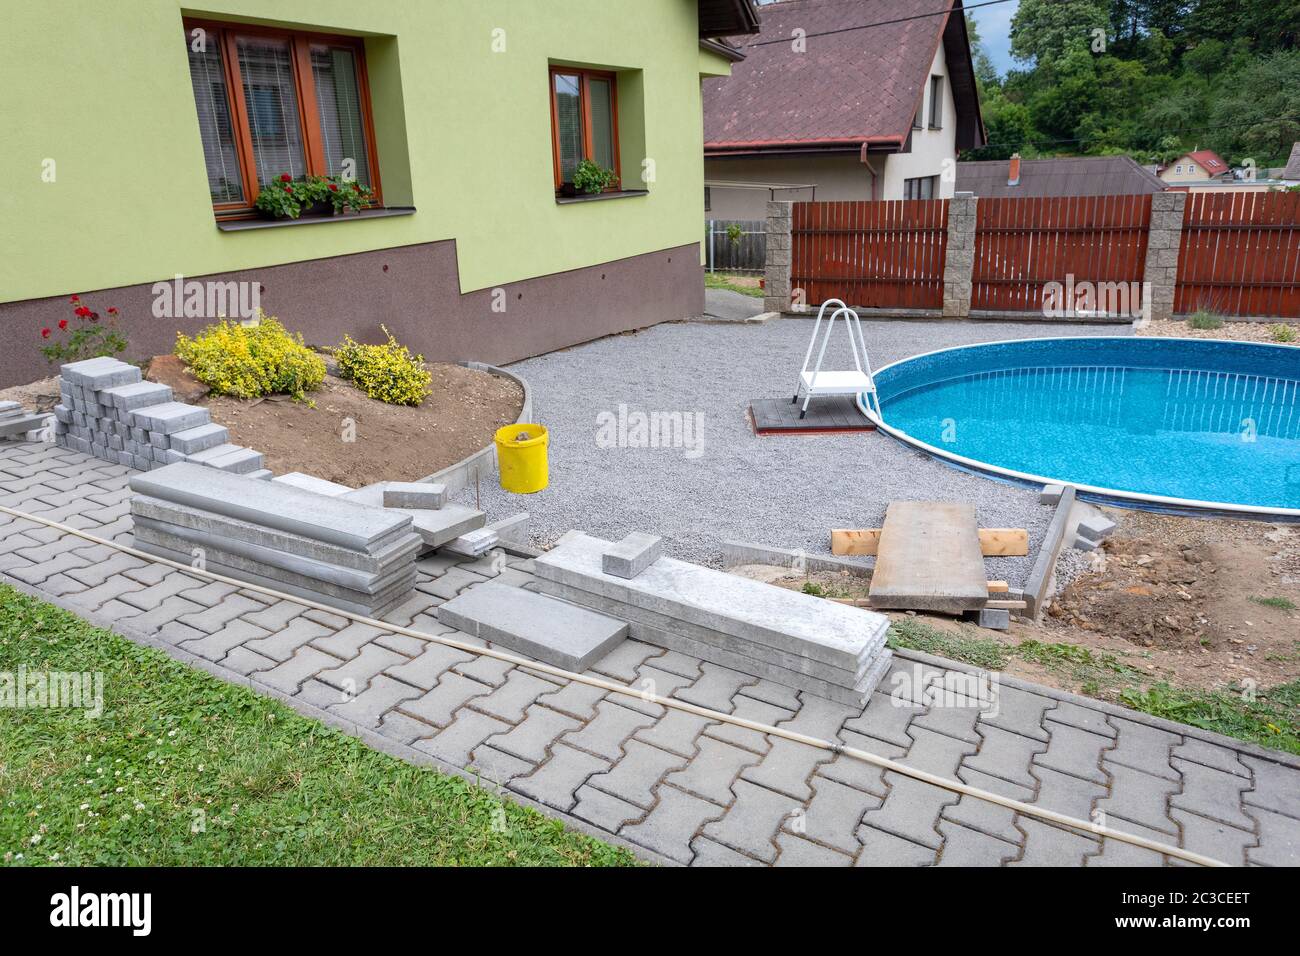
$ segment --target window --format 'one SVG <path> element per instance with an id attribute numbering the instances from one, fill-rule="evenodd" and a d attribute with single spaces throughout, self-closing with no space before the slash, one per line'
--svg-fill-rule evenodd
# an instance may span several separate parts
<path id="1" fill-rule="evenodd" d="M 378 171 L 362 41 L 358 39 L 186 20 L 184 33 L 212 203 L 219 217 L 249 216 L 261 186 L 286 173 L 295 178 L 311 175 L 353 178 L 379 192 Z"/>
<path id="2" fill-rule="evenodd" d="M 704 190 L 704 208 L 706 212 L 711 211 L 711 187 L 706 186 Z"/>
<path id="3" fill-rule="evenodd" d="M 930 83 L 930 104 L 929 127 L 936 130 L 942 128 L 943 79 L 941 75 L 932 75 Z"/>
<path id="4" fill-rule="evenodd" d="M 572 182 L 573 175 L 582 159 L 589 159 L 604 168 L 614 170 L 616 180 L 613 189 L 619 189 L 620 171 L 618 149 L 616 76 L 611 73 L 570 68 L 553 67 L 550 74 L 555 186 L 558 190 L 563 184 Z"/>
<path id="5" fill-rule="evenodd" d="M 936 198 L 938 177 L 934 176 L 905 179 L 904 186 L 904 199 L 911 200 L 927 200 Z"/>

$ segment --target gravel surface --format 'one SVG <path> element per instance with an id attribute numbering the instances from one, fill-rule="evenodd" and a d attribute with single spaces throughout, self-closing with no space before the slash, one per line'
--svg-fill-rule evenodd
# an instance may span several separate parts
<path id="1" fill-rule="evenodd" d="M 1053 512 L 1034 491 L 955 470 L 879 433 L 755 437 L 747 417 L 750 399 L 791 395 L 813 326 L 808 319 L 783 319 L 760 325 L 669 324 L 597 341 L 513 364 L 532 389 L 535 418 L 550 429 L 550 487 L 536 495 L 518 496 L 484 485 L 481 504 L 493 520 L 524 510 L 531 514 L 533 543 L 545 547 L 572 528 L 615 540 L 634 530 L 662 535 L 668 555 L 719 566 L 721 541 L 729 539 L 828 553 L 830 528 L 879 527 L 891 499 L 973 500 L 983 527 L 1025 527 L 1030 533 L 1030 558 L 988 558 L 988 577 L 1022 584 Z M 1005 339 L 1063 335 L 1129 334 L 1129 328 L 1056 324 L 880 321 L 862 323 L 874 366 L 937 348 Z M 702 426 L 688 447 L 632 447 L 602 441 L 601 423 L 618 418 L 620 403 L 628 412 L 673 414 Z M 842 328 L 837 328 L 825 368 L 852 368 Z M 461 499 L 473 503 L 471 489 Z"/>

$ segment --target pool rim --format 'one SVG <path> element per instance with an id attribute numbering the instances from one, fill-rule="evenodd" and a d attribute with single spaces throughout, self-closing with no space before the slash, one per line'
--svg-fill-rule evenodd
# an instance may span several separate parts
<path id="1" fill-rule="evenodd" d="M 1272 507 L 1166 496 L 1102 487 L 1005 468 L 938 448 L 890 425 L 868 407 L 860 392 L 855 400 L 859 410 L 881 431 L 895 439 L 961 469 L 1025 485 L 1069 485 L 1094 500 L 1126 507 L 1154 506 L 1142 510 L 1162 510 L 1210 516 L 1277 518 L 1300 521 L 1300 508 Z M 874 371 L 873 378 L 896 366 L 938 354 L 1003 345 L 1038 342 L 1106 341 L 1142 339 L 1152 342 L 1185 342 L 1202 343 L 1222 341 L 1238 345 L 1275 349 L 1298 348 L 1280 343 L 1246 342 L 1189 337 L 1159 336 L 1144 337 L 1119 334 L 1084 336 L 1050 336 L 999 340 L 947 347 L 913 355 L 891 362 Z"/>

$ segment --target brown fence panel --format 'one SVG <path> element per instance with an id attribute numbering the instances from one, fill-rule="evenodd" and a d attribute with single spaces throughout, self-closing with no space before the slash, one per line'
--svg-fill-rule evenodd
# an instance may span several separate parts
<path id="1" fill-rule="evenodd" d="M 1185 206 L 1174 308 L 1181 314 L 1204 309 L 1226 315 L 1300 318 L 1300 193 L 1260 192 L 1209 193 L 1190 192 Z"/>
<path id="2" fill-rule="evenodd" d="M 1071 280 L 1077 290 L 1086 281 L 1101 295 L 1100 283 L 1126 283 L 1124 304 L 1135 313 L 1140 307 L 1150 213 L 1150 197 L 1136 196 L 1112 196 L 979 199 L 977 207 L 971 310 L 1038 312 L 1044 308 L 1044 286 L 1055 282 L 1068 289 Z M 1094 298 L 1091 303 L 1077 299 L 1079 306 L 1097 308 L 1115 304 Z"/>
<path id="3" fill-rule="evenodd" d="M 791 287 L 804 290 L 806 304 L 816 305 L 831 298 L 840 298 L 852 305 L 868 308 L 933 309 L 942 308 L 944 259 L 946 254 L 948 200 L 915 200 L 911 201 L 793 203 Z"/>

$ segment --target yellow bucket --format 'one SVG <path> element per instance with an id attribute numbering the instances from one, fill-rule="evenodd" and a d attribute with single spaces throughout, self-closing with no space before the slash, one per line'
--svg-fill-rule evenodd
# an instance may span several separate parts
<path id="1" fill-rule="evenodd" d="M 547 450 L 549 442 L 549 433 L 544 425 L 520 423 L 499 428 L 495 434 L 501 488 L 509 492 L 523 494 L 537 493 L 548 486 L 548 469 Z"/>

